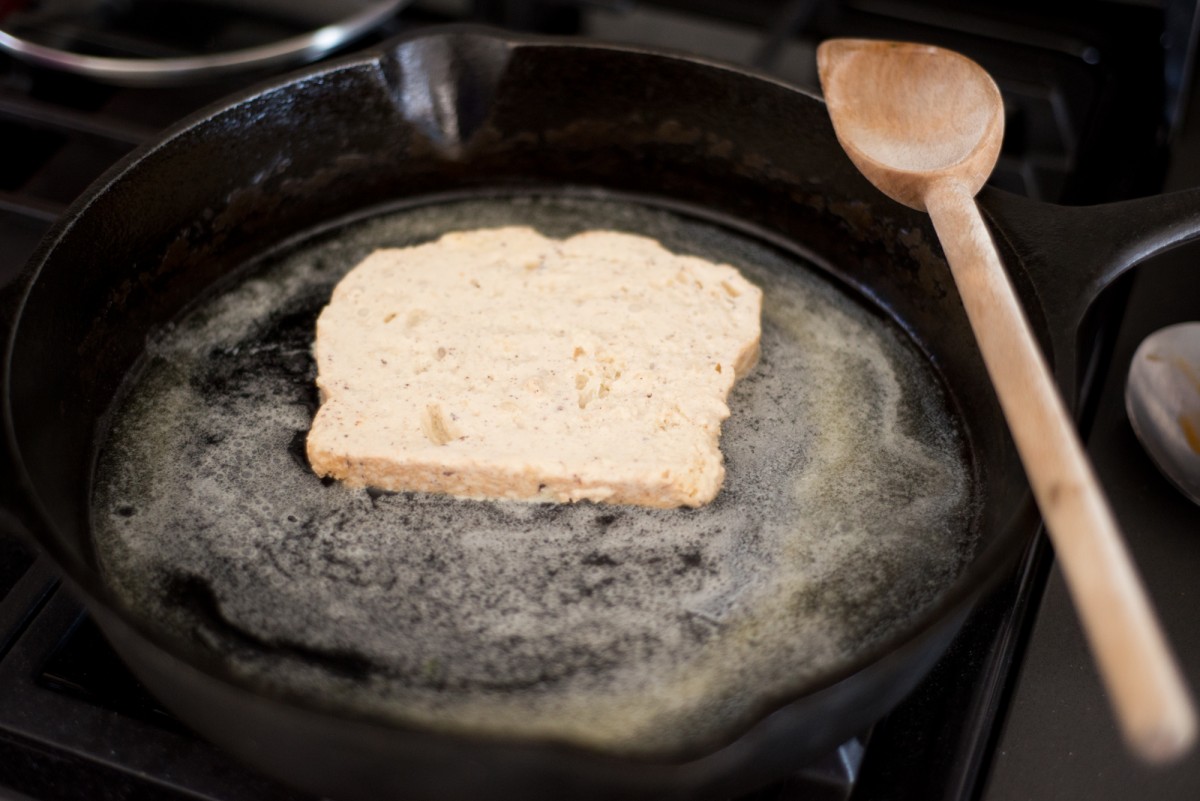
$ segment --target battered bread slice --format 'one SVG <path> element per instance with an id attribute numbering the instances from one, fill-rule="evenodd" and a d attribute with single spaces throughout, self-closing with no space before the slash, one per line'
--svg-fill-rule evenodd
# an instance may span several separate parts
<path id="1" fill-rule="evenodd" d="M 758 360 L 762 292 L 732 267 L 670 253 L 652 239 L 605 230 L 553 241 L 528 228 L 510 227 L 447 234 L 435 242 L 409 248 L 376 250 L 343 278 L 319 318 L 314 347 L 322 402 L 307 439 L 307 454 L 315 472 L 355 486 L 448 493 L 461 497 L 566 502 L 585 500 L 659 507 L 700 506 L 714 499 L 725 477 L 719 437 L 731 388 Z"/>

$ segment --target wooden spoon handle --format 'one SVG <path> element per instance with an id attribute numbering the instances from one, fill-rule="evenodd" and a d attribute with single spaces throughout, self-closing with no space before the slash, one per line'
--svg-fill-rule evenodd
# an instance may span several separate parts
<path id="1" fill-rule="evenodd" d="M 1134 750 L 1146 760 L 1163 763 L 1184 753 L 1195 739 L 1196 718 L 1191 699 L 1063 403 L 969 189 L 954 179 L 936 182 L 924 198 L 951 269 L 1087 637 L 1125 737 Z"/>

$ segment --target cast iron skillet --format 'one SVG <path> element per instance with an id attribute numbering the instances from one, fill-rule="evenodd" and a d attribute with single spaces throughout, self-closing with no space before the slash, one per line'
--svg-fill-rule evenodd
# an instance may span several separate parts
<path id="1" fill-rule="evenodd" d="M 899 701 L 939 657 L 974 602 L 1008 572 L 1036 532 L 1037 517 L 951 280 L 926 219 L 885 199 L 862 180 L 838 147 L 821 100 L 794 88 L 729 66 L 638 49 L 450 28 L 407 39 L 253 89 L 184 123 L 116 166 L 62 217 L 30 263 L 26 292 L 14 315 L 4 371 L 5 523 L 31 536 L 58 564 L 121 656 L 154 693 L 190 726 L 256 767 L 314 793 L 339 798 L 727 796 L 770 780 L 870 725 Z M 968 434 L 981 505 L 978 554 L 938 604 L 855 663 L 842 665 L 798 696 L 776 699 L 755 723 L 701 750 L 653 759 L 625 759 L 555 743 L 462 737 L 406 729 L 258 690 L 203 655 L 151 629 L 118 603 L 96 572 L 89 531 L 90 477 L 111 401 L 152 331 L 234 267 L 309 230 L 406 198 L 511 188 L 536 191 L 565 185 L 683 205 L 785 248 L 800 247 L 833 276 L 859 290 L 906 329 L 945 381 Z M 1058 208 L 989 190 L 981 198 L 1002 254 L 1070 404 L 1078 395 L 1077 338 L 1087 333 L 1086 313 L 1105 285 L 1137 261 L 1200 232 L 1200 194 L 1190 193 L 1089 209 Z"/>

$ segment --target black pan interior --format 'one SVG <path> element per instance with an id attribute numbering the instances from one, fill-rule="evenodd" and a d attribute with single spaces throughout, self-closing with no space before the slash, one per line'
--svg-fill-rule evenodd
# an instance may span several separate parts
<path id="1" fill-rule="evenodd" d="M 642 756 L 697 751 L 748 725 L 771 702 L 822 684 L 921 616 L 950 586 L 974 551 L 978 506 L 965 434 L 935 372 L 898 326 L 821 276 L 809 262 L 728 229 L 643 203 L 557 194 L 421 202 L 310 238 L 240 273 L 240 280 L 153 336 L 97 465 L 93 530 L 104 579 L 146 624 L 212 653 L 234 672 L 273 691 L 412 725 L 470 734 L 559 740 Z M 651 235 L 672 250 L 735 265 L 766 291 L 762 360 L 736 391 L 723 436 L 728 478 L 716 502 L 699 509 L 655 510 L 587 503 L 568 505 L 467 501 L 423 494 L 352 490 L 317 478 L 304 462 L 304 440 L 316 403 L 311 343 L 316 317 L 337 279 L 375 247 L 420 244 L 450 230 L 527 224 L 558 238 L 596 228 Z"/>

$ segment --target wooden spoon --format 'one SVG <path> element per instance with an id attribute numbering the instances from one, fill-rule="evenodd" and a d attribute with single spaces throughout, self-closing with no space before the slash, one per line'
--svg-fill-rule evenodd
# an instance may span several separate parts
<path id="1" fill-rule="evenodd" d="M 1003 104 L 999 89 L 983 69 L 960 54 L 931 46 L 864 40 L 829 40 L 817 49 L 819 75 L 837 137 L 856 166 L 883 194 L 931 216 L 1088 639 L 1127 742 L 1148 761 L 1165 762 L 1184 754 L 1195 740 L 1196 716 L 1187 690 L 1065 408 L 973 199 L 996 163 L 1003 135 Z"/>

